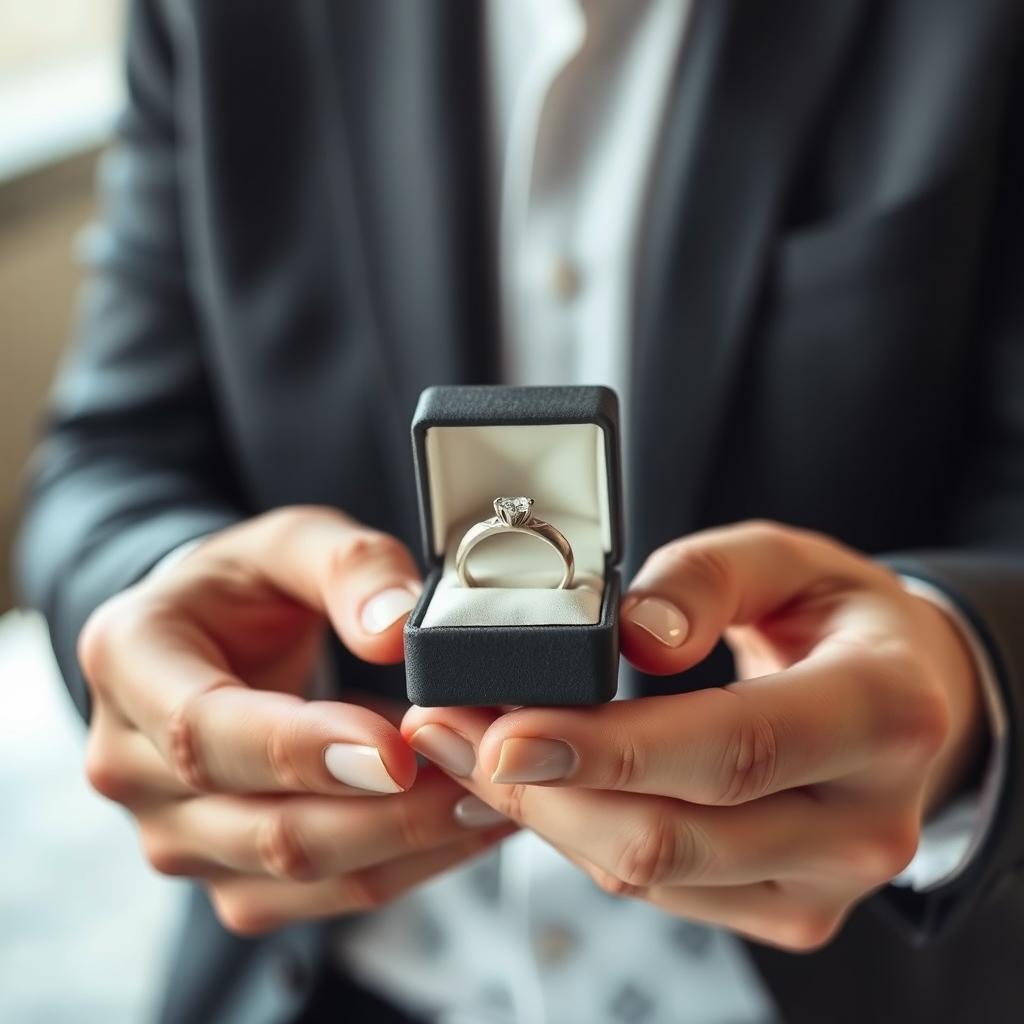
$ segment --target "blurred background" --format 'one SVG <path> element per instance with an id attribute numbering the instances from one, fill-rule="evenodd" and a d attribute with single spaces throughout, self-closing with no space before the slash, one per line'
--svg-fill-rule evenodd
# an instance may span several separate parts
<path id="1" fill-rule="evenodd" d="M 39 424 L 50 380 L 69 333 L 80 274 L 75 248 L 94 211 L 93 181 L 96 161 L 116 116 L 121 94 L 119 52 L 124 0 L 0 0 L 0 685 L 3 689 L 0 718 L 0 1023 L 35 1022 L 141 1022 L 149 1018 L 158 995 L 182 894 L 180 886 L 151 872 L 138 854 L 134 831 L 125 815 L 90 791 L 81 773 L 84 730 L 63 690 L 39 619 L 16 609 L 10 583 L 10 549 L 23 468 Z"/>

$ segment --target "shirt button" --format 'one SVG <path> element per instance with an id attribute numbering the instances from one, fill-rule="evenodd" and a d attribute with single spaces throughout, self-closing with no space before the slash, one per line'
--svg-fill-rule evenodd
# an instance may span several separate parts
<path id="1" fill-rule="evenodd" d="M 558 299 L 564 302 L 568 302 L 578 294 L 581 283 L 579 271 L 575 265 L 566 257 L 558 257 L 552 264 L 550 275 L 550 282 L 551 290 Z"/>
<path id="2" fill-rule="evenodd" d="M 536 955 L 542 965 L 548 967 L 556 967 L 563 963 L 572 953 L 578 944 L 575 934 L 565 926 L 555 924 L 547 926 L 537 932 L 534 942 Z"/>

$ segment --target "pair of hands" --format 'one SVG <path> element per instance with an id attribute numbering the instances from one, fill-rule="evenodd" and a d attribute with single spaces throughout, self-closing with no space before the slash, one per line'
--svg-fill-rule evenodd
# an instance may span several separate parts
<path id="1" fill-rule="evenodd" d="M 101 606 L 83 629 L 78 652 L 94 701 L 86 767 L 93 786 L 135 815 L 146 855 L 157 871 L 202 880 L 227 928 L 250 935 L 290 922 L 374 908 L 526 827 L 543 836 L 609 892 L 642 898 L 667 911 L 789 949 L 813 949 L 829 939 L 851 907 L 905 867 L 916 849 L 922 818 L 960 785 L 985 733 L 978 681 L 956 628 L 936 607 L 908 594 L 889 572 L 824 537 L 770 524 L 752 523 L 696 534 L 651 555 L 622 602 L 622 653 L 644 672 L 675 673 L 697 664 L 723 635 L 736 655 L 741 680 L 726 687 L 578 709 L 411 708 L 403 714 L 361 704 L 303 699 L 329 626 L 358 658 L 381 664 L 402 660 L 402 624 L 420 589 L 415 563 L 401 543 L 328 509 L 288 507 L 212 536 L 167 572 L 156 574 Z M 417 773 L 415 749 L 434 763 Z"/>

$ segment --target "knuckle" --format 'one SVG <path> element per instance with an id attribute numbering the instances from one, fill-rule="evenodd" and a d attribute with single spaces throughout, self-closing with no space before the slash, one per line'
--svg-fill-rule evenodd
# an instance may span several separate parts
<path id="1" fill-rule="evenodd" d="M 766 544 L 792 545 L 796 541 L 798 534 L 793 528 L 777 521 L 765 518 L 753 518 L 737 523 L 733 529 L 745 533 L 752 538 Z"/>
<path id="2" fill-rule="evenodd" d="M 712 803 L 727 805 L 743 803 L 761 798 L 770 792 L 777 772 L 779 749 L 777 730 L 772 721 L 761 712 L 744 716 L 723 749 L 720 791 L 712 795 Z"/>
<path id="3" fill-rule="evenodd" d="M 280 788 L 286 790 L 295 790 L 303 788 L 303 780 L 292 755 L 299 737 L 301 712 L 297 710 L 274 725 L 267 733 L 265 755 L 272 777 Z M 298 705 L 300 710 L 306 705 Z"/>
<path id="4" fill-rule="evenodd" d="M 103 676 L 107 651 L 113 626 L 111 613 L 108 605 L 102 605 L 88 618 L 78 637 L 77 646 L 77 658 L 87 680 L 94 687 Z"/>
<path id="5" fill-rule="evenodd" d="M 737 524 L 735 528 L 740 539 L 769 554 L 772 560 L 781 564 L 795 566 L 805 566 L 810 562 L 816 562 L 826 553 L 830 555 L 829 562 L 833 561 L 842 548 L 835 540 L 819 532 L 767 519 L 754 519 Z M 839 577 L 822 579 L 816 589 L 830 590 L 845 576 L 841 573 Z"/>
<path id="6" fill-rule="evenodd" d="M 385 562 L 409 562 L 409 557 L 403 544 L 391 535 L 381 532 L 365 530 L 353 531 L 353 532 L 333 546 L 329 557 L 328 572 L 331 579 L 350 574 L 353 570 L 369 564 Z"/>
<path id="7" fill-rule="evenodd" d="M 211 540 L 210 550 L 203 552 L 203 558 L 191 558 L 184 565 L 182 571 L 187 571 L 190 582 L 218 600 L 229 602 L 244 601 L 251 598 L 254 584 L 254 571 L 252 565 L 237 553 L 217 548 Z"/>
<path id="8" fill-rule="evenodd" d="M 496 796 L 493 805 L 498 812 L 514 822 L 523 823 L 525 814 L 525 804 L 527 793 L 527 786 L 523 784 L 511 784 L 501 787 Z"/>
<path id="9" fill-rule="evenodd" d="M 706 858 L 702 852 L 694 830 L 660 810 L 651 815 L 648 821 L 625 842 L 619 855 L 613 872 L 615 876 L 630 887 L 643 889 L 669 882 L 693 881 L 701 876 L 706 865 Z"/>
<path id="10" fill-rule="evenodd" d="M 835 937 L 841 925 L 843 915 L 837 911 L 814 908 L 800 908 L 790 912 L 779 920 L 772 937 L 776 944 L 792 952 L 803 953 L 811 953 L 823 948 Z"/>
<path id="11" fill-rule="evenodd" d="M 389 901 L 390 895 L 374 879 L 371 870 L 362 870 L 351 873 L 340 880 L 340 898 L 337 910 L 355 913 L 364 912 L 380 908 Z"/>
<path id="12" fill-rule="evenodd" d="M 737 524 L 733 527 L 738 537 L 758 547 L 773 553 L 777 559 L 789 562 L 802 561 L 806 558 L 806 546 L 812 534 L 769 519 L 750 519 Z"/>
<path id="13" fill-rule="evenodd" d="M 614 790 L 627 790 L 634 780 L 644 778 L 646 771 L 643 752 L 631 736 L 622 736 L 612 746 L 609 769 L 608 786 Z"/>
<path id="14" fill-rule="evenodd" d="M 203 791 L 211 788 L 210 774 L 204 757 L 200 726 L 206 698 L 212 693 L 222 688 L 233 685 L 231 680 L 223 680 L 188 696 L 173 709 L 169 717 L 167 729 L 169 760 L 176 775 L 183 784 L 197 790 Z"/>
<path id="15" fill-rule="evenodd" d="M 256 901 L 240 899 L 230 895 L 221 895 L 214 888 L 211 892 L 211 899 L 217 918 L 226 930 L 241 937 L 252 937 L 266 934 L 283 923 L 278 915 L 272 915 Z"/>
<path id="16" fill-rule="evenodd" d="M 185 857 L 165 835 L 145 827 L 141 830 L 140 839 L 145 859 L 157 873 L 174 877 L 188 874 L 191 858 Z"/>
<path id="17" fill-rule="evenodd" d="M 308 881 L 316 876 L 316 867 L 301 835 L 301 829 L 293 812 L 285 805 L 269 812 L 260 827 L 257 838 L 257 854 L 259 862 L 267 873 L 278 878 L 295 881 Z"/>
<path id="18" fill-rule="evenodd" d="M 288 542 L 298 534 L 302 534 L 311 527 L 328 520 L 347 525 L 350 521 L 340 512 L 327 506 L 309 505 L 287 505 L 266 511 L 248 523 L 242 525 L 240 529 L 254 531 L 272 545 Z"/>
<path id="19" fill-rule="evenodd" d="M 437 845 L 437 826 L 432 816 L 424 815 L 421 809 L 417 807 L 414 801 L 400 799 L 392 802 L 396 816 L 396 824 L 400 843 L 407 852 L 422 852 Z"/>
<path id="20" fill-rule="evenodd" d="M 131 801 L 136 792 L 135 784 L 130 776 L 104 746 L 98 743 L 91 742 L 87 750 L 85 762 L 85 775 L 91 787 L 102 796 L 114 802 L 124 805 Z"/>
<path id="21" fill-rule="evenodd" d="M 928 676 L 912 651 L 899 647 L 880 652 L 866 664 L 864 673 L 875 692 L 874 705 L 881 710 L 879 733 L 885 746 L 898 756 L 909 755 L 915 759 L 930 759 L 946 744 L 952 728 L 952 715 L 948 696 L 943 687 Z"/>
<path id="22" fill-rule="evenodd" d="M 101 604 L 89 617 L 79 634 L 76 646 L 77 659 L 87 682 L 95 696 L 105 695 L 105 681 L 109 675 L 112 656 L 121 637 L 141 613 L 135 606 L 130 589 Z"/>
<path id="23" fill-rule="evenodd" d="M 870 663 L 876 677 L 877 685 L 887 688 L 902 695 L 928 688 L 931 681 L 919 652 L 909 640 L 891 637 L 887 641 L 876 645 L 871 652 L 873 656 Z"/>
<path id="24" fill-rule="evenodd" d="M 729 594 L 732 584 L 732 571 L 728 560 L 716 545 L 687 539 L 672 542 L 655 552 L 652 558 L 663 568 L 674 576 L 699 583 L 712 592 Z"/>
<path id="25" fill-rule="evenodd" d="M 595 867 L 590 867 L 587 872 L 597 887 L 606 894 L 618 898 L 636 898 L 643 895 L 644 890 L 623 880 L 614 874 Z"/>
<path id="26" fill-rule="evenodd" d="M 952 727 L 952 714 L 947 695 L 938 685 L 928 685 L 922 689 L 914 703 L 913 713 L 908 726 L 906 740 L 910 747 L 926 758 L 934 756 L 948 741 Z"/>
<path id="27" fill-rule="evenodd" d="M 907 867 L 916 853 L 919 841 L 919 827 L 908 815 L 908 820 L 890 823 L 854 846 L 850 852 L 850 866 L 855 875 L 871 885 L 882 884 L 889 881 Z"/>
<path id="28" fill-rule="evenodd" d="M 278 535 L 282 532 L 294 530 L 296 523 L 302 524 L 312 518 L 316 513 L 316 506 L 290 505 L 275 508 L 265 511 L 258 517 L 250 522 L 249 527 L 253 529 L 262 529 L 272 534 Z"/>
<path id="29" fill-rule="evenodd" d="M 208 777 L 201 759 L 197 734 L 198 728 L 196 720 L 202 694 L 196 694 L 186 699 L 173 710 L 170 716 L 167 729 L 171 765 L 180 781 L 198 790 L 207 789 Z"/>

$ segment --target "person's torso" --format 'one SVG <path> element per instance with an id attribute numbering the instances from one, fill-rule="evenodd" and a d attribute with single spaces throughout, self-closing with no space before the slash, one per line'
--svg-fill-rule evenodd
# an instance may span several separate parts
<path id="1" fill-rule="evenodd" d="M 951 491 L 976 426 L 970 386 L 983 356 L 975 343 L 999 130 L 999 5 L 926 7 L 906 1 L 882 11 L 858 2 L 781 11 L 697 3 L 686 57 L 672 81 L 638 233 L 629 345 L 629 561 L 634 566 L 653 546 L 704 525 L 760 515 L 820 529 L 870 552 L 948 542 Z M 177 66 L 206 69 L 180 93 L 182 224 L 195 282 L 194 296 L 228 449 L 236 455 L 240 488 L 254 511 L 294 502 L 330 503 L 419 547 L 408 426 L 416 396 L 429 383 L 497 382 L 501 365 L 496 241 L 489 206 L 479 25 L 433 4 L 268 5 L 253 5 L 244 24 L 209 5 L 183 5 L 174 40 Z M 400 688 L 397 676 L 371 673 L 365 685 Z M 936 1000 L 914 980 L 908 986 L 925 1005 Z M 912 959 L 899 955 L 900 971 L 914 979 Z"/>

